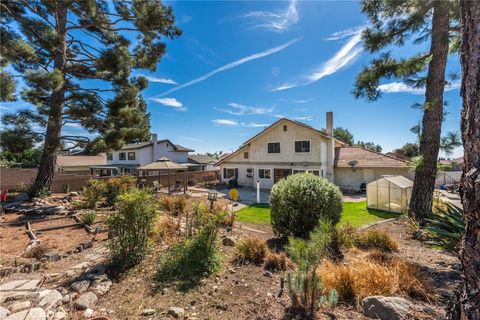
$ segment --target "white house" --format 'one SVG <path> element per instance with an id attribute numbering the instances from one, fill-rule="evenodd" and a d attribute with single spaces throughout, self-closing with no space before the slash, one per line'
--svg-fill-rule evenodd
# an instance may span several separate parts
<path id="1" fill-rule="evenodd" d="M 280 119 L 244 143 L 239 149 L 220 160 L 217 164 L 221 169 L 222 180 L 226 182 L 231 179 L 236 179 L 239 185 L 246 186 L 253 186 L 258 179 L 262 188 L 270 189 L 278 180 L 291 174 L 303 172 L 310 172 L 337 184 L 343 189 L 360 190 L 363 183 L 367 183 L 374 180 L 381 175 L 392 174 L 409 175 L 409 168 L 406 161 L 378 153 L 359 147 L 349 147 L 339 140 L 333 137 L 333 113 L 328 111 L 326 119 L 326 131 L 319 130 L 300 122 L 284 118 Z"/>
<path id="2" fill-rule="evenodd" d="M 218 160 L 212 157 L 207 155 L 198 154 L 196 155 L 190 155 L 188 159 L 190 164 L 187 166 L 189 167 L 189 171 L 204 171 L 219 170 L 219 167 L 215 166 Z"/>
<path id="3" fill-rule="evenodd" d="M 91 170 L 100 175 L 108 175 L 123 174 L 127 173 L 131 174 L 135 174 L 135 168 L 141 166 L 152 163 L 162 157 L 166 157 L 172 161 L 180 164 L 184 164 L 188 163 L 189 152 L 193 152 L 193 150 L 174 143 L 167 139 L 157 140 L 157 134 L 152 134 L 151 140 L 147 142 L 125 144 L 122 149 L 107 153 L 106 166 L 92 166 Z"/>

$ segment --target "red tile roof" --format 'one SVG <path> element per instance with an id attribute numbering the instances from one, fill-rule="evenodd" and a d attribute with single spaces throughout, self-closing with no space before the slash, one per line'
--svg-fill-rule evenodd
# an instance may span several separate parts
<path id="1" fill-rule="evenodd" d="M 408 162 L 399 158 L 390 156 L 372 151 L 361 147 L 353 146 L 348 146 L 344 147 L 337 147 L 335 150 L 335 159 L 334 166 L 339 168 L 344 167 L 350 168 L 353 161 L 357 161 L 355 167 L 360 168 L 400 168 L 408 166 Z"/>

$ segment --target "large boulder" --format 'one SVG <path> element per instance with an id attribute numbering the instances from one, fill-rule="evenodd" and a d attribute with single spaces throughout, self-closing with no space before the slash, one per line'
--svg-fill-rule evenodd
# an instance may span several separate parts
<path id="1" fill-rule="evenodd" d="M 51 290 L 51 291 L 47 293 L 44 297 L 40 299 L 39 305 L 47 310 L 55 306 L 62 301 L 62 295 L 56 290 Z"/>
<path id="2" fill-rule="evenodd" d="M 411 308 L 411 303 L 407 300 L 403 298 L 399 297 L 371 296 L 370 296 L 363 299 L 362 303 L 363 313 L 367 316 L 371 318 L 383 320 L 399 320 L 404 319 L 409 312 Z"/>

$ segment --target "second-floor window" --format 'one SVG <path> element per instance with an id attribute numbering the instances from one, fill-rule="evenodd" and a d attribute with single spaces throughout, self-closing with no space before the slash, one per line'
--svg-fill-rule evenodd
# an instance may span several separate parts
<path id="1" fill-rule="evenodd" d="M 135 160 L 135 152 L 128 152 L 128 160 Z"/>
<path id="2" fill-rule="evenodd" d="M 107 153 L 107 159 L 108 161 L 112 161 L 113 159 L 113 154 L 111 153 Z"/>
<path id="3" fill-rule="evenodd" d="M 272 142 L 267 144 L 267 151 L 269 154 L 272 153 L 280 153 L 280 142 Z"/>
<path id="4" fill-rule="evenodd" d="M 126 153 L 124 152 L 120 152 L 119 155 L 119 160 L 126 160 Z"/>
<path id="5" fill-rule="evenodd" d="M 249 157 L 249 153 L 248 152 L 244 152 L 244 159 L 248 159 Z"/>
<path id="6" fill-rule="evenodd" d="M 295 153 L 309 153 L 310 151 L 310 141 L 308 140 L 303 140 L 301 141 L 295 141 Z"/>

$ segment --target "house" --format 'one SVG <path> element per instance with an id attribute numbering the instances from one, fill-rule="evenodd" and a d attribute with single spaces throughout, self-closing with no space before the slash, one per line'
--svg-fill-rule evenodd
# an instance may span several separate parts
<path id="1" fill-rule="evenodd" d="M 438 163 L 444 167 L 443 169 L 446 171 L 462 171 L 463 165 L 463 157 L 458 157 L 460 158 L 452 159 L 443 159 L 438 161 Z"/>
<path id="2" fill-rule="evenodd" d="M 57 156 L 56 171 L 81 171 L 90 170 L 90 166 L 97 166 L 106 165 L 107 161 L 106 153 L 102 153 L 94 156 L 78 155 L 61 155 Z"/>
<path id="3" fill-rule="evenodd" d="M 359 147 L 348 147 L 341 141 L 333 137 L 333 112 L 327 112 L 326 123 L 326 130 L 319 130 L 303 123 L 285 118 L 280 119 L 244 143 L 239 149 L 220 160 L 217 164 L 221 169 L 221 175 L 222 181 L 226 182 L 231 179 L 236 179 L 238 184 L 242 186 L 254 186 L 258 179 L 261 188 L 269 189 L 280 179 L 295 173 L 308 172 L 327 179 L 346 190 L 360 190 L 362 184 L 370 182 L 383 175 L 391 174 L 407 176 L 411 173 L 407 161 L 378 153 Z"/>
<path id="4" fill-rule="evenodd" d="M 146 142 L 125 144 L 121 149 L 106 154 L 106 165 L 102 166 L 92 166 L 91 169 L 93 174 L 102 176 L 106 175 L 129 174 L 134 175 L 137 167 L 149 164 L 163 157 L 165 157 L 172 161 L 180 164 L 184 164 L 188 163 L 189 152 L 193 152 L 193 150 L 174 143 L 167 139 L 157 140 L 157 134 L 152 134 L 151 140 Z"/>
<path id="5" fill-rule="evenodd" d="M 189 171 L 207 171 L 216 170 L 220 169 L 215 165 L 218 160 L 210 156 L 206 155 L 196 154 L 198 155 L 190 155 L 188 158 L 189 164 L 187 164 Z"/>

